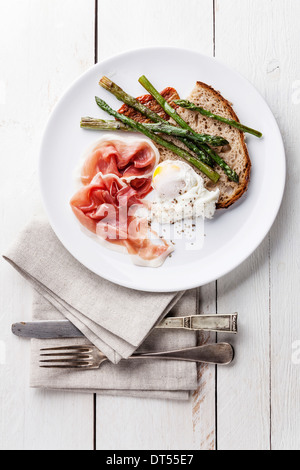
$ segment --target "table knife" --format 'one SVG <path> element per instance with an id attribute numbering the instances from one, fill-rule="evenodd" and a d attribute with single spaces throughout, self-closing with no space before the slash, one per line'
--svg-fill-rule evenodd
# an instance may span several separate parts
<path id="1" fill-rule="evenodd" d="M 225 315 L 203 315 L 179 317 L 167 317 L 155 328 L 164 329 L 175 329 L 173 330 L 183 329 L 193 331 L 210 331 L 230 333 L 236 334 L 238 330 L 237 327 L 238 314 L 229 314 Z M 79 338 L 84 336 L 80 330 L 79 330 L 69 321 L 62 320 L 60 321 L 49 321 L 27 322 L 16 323 L 12 325 L 12 332 L 17 336 L 25 338 L 47 339 L 72 338 Z"/>

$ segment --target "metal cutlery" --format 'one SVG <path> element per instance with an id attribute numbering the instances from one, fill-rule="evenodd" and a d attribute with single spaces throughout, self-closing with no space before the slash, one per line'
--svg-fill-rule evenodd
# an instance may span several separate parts
<path id="1" fill-rule="evenodd" d="M 155 328 L 166 329 L 182 329 L 194 331 L 213 331 L 223 333 L 231 333 L 236 334 L 238 330 L 237 326 L 238 318 L 238 314 L 213 315 L 202 315 L 179 317 L 167 317 Z M 28 322 L 17 323 L 12 326 L 12 331 L 15 335 L 26 338 L 48 339 L 71 338 L 81 338 L 85 336 L 69 321 L 61 320 L 63 321 L 50 321 Z"/>
<path id="2" fill-rule="evenodd" d="M 184 329 L 195 331 L 201 330 L 202 331 L 208 331 L 232 333 L 236 334 L 238 331 L 237 325 L 238 319 L 238 315 L 236 312 L 235 314 L 211 315 L 198 315 L 182 317 L 168 317 L 163 320 L 156 328 Z"/>
<path id="3" fill-rule="evenodd" d="M 40 368 L 89 370 L 98 369 L 108 360 L 106 356 L 93 345 L 71 346 L 40 349 Z M 229 343 L 219 343 L 172 351 L 140 354 L 135 354 L 125 360 L 139 360 L 143 359 L 158 360 L 174 360 L 203 363 L 222 365 L 228 365 L 234 360 L 234 349 Z"/>

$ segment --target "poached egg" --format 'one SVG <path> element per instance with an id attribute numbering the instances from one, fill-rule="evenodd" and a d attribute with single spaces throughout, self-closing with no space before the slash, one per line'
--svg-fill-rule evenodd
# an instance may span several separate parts
<path id="1" fill-rule="evenodd" d="M 181 220 L 201 217 L 211 219 L 214 215 L 219 197 L 219 189 L 212 191 L 208 191 L 204 186 L 203 178 L 199 175 L 185 162 L 179 161 L 166 160 L 158 165 L 153 174 L 153 189 L 154 187 L 153 200 L 151 206 L 151 214 L 150 218 L 162 224 L 173 224 Z"/>

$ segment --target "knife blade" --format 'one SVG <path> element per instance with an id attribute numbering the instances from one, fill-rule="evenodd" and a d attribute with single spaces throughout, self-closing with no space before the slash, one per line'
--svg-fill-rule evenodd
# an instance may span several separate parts
<path id="1" fill-rule="evenodd" d="M 163 329 L 175 329 L 173 330 L 183 329 L 193 331 L 210 331 L 231 333 L 236 334 L 238 330 L 237 326 L 238 314 L 217 315 L 203 315 L 179 317 L 168 317 L 161 322 L 156 328 Z M 84 337 L 83 333 L 73 325 L 70 321 L 61 320 L 59 321 L 49 321 L 27 322 L 16 323 L 12 325 L 12 331 L 14 335 L 25 338 L 40 339 L 58 339 L 77 338 Z"/>
<path id="2" fill-rule="evenodd" d="M 84 337 L 83 333 L 79 330 L 69 321 L 62 320 L 60 321 L 48 321 L 26 322 L 16 323 L 12 325 L 12 333 L 17 336 L 25 338 L 40 339 L 58 339 L 77 338 Z"/>

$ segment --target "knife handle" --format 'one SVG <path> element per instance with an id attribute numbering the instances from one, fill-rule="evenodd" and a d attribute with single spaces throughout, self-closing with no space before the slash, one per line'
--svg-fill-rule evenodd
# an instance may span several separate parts
<path id="1" fill-rule="evenodd" d="M 169 317 L 163 320 L 157 327 L 158 328 L 182 329 L 186 329 L 192 331 L 207 331 L 237 334 L 238 330 L 237 324 L 238 322 L 238 315 L 236 312 L 235 314 L 211 315 L 200 315 L 181 317 Z"/>

